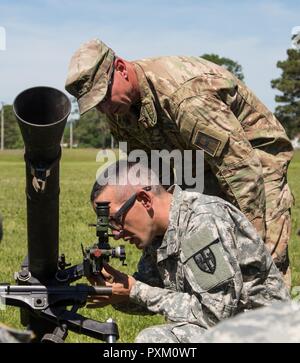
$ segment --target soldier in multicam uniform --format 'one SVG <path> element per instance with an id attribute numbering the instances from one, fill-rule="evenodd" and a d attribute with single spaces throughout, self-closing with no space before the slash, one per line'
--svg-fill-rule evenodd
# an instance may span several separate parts
<path id="1" fill-rule="evenodd" d="M 250 311 L 228 320 L 221 323 L 207 332 L 201 339 L 201 343 L 300 343 L 300 304 L 295 302 L 277 302 L 269 306 L 254 311 Z"/>
<path id="2" fill-rule="evenodd" d="M 252 225 L 239 209 L 218 197 L 183 190 L 177 184 L 167 191 L 157 183 L 153 184 L 153 179 L 148 169 L 138 164 L 119 161 L 116 170 L 117 180 L 129 180 L 123 175 L 143 175 L 147 177 L 138 183 L 131 180 L 125 185 L 114 185 L 112 180 L 114 163 L 110 168 L 110 172 L 104 171 L 95 184 L 91 194 L 91 200 L 95 208 L 95 202 L 110 201 L 110 222 L 115 239 L 122 238 L 144 251 L 136 272 L 132 277 L 124 274 L 107 265 L 102 272 L 105 279 L 99 278 L 90 282 L 112 287 L 112 297 L 98 297 L 92 301 L 94 307 L 110 304 L 125 312 L 150 312 L 164 315 L 170 323 L 160 326 L 147 328 L 138 335 L 135 342 L 198 342 L 205 331 L 219 322 L 243 311 L 268 305 L 275 300 L 289 300 L 289 295 L 282 278 L 263 242 Z"/>
<path id="3" fill-rule="evenodd" d="M 198 57 L 164 57 L 128 62 L 116 56 L 112 50 L 99 40 L 92 40 L 82 45 L 71 59 L 66 85 L 66 90 L 76 97 L 82 114 L 94 107 L 107 115 L 110 128 L 113 135 L 118 141 L 128 141 L 128 153 L 133 149 L 156 150 L 166 149 L 193 150 L 202 149 L 205 154 L 205 193 L 222 197 L 237 207 L 245 214 L 264 240 L 278 267 L 285 277 L 287 286 L 290 286 L 290 273 L 287 247 L 291 228 L 290 209 L 294 201 L 287 182 L 287 169 L 293 154 L 292 146 L 282 126 L 274 116 L 244 84 L 224 68 Z"/>

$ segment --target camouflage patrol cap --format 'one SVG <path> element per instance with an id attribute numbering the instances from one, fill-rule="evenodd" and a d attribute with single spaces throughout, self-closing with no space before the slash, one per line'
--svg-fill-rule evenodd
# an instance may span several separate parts
<path id="1" fill-rule="evenodd" d="M 94 39 L 85 43 L 76 51 L 72 57 L 69 65 L 68 74 L 65 87 L 68 92 L 77 98 L 81 115 L 91 109 L 101 102 L 107 93 L 108 85 L 113 69 L 112 65 L 114 60 L 115 55 L 114 51 L 98 39 Z"/>

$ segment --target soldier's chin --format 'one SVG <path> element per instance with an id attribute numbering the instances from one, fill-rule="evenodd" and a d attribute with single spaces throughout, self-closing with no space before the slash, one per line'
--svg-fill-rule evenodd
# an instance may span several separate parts
<path id="1" fill-rule="evenodd" d="M 135 245 L 138 249 L 142 249 L 144 248 L 143 246 L 143 242 L 138 238 L 133 238 L 132 237 L 131 242 L 135 244 Z"/>

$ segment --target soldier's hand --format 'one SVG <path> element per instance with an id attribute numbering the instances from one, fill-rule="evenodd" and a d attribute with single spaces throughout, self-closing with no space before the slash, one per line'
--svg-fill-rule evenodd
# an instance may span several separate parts
<path id="1" fill-rule="evenodd" d="M 94 279 L 89 281 L 95 286 L 104 286 L 112 288 L 112 296 L 94 296 L 89 299 L 90 304 L 86 307 L 91 308 L 103 307 L 110 304 L 115 304 L 128 302 L 131 289 L 135 283 L 135 279 L 131 276 L 123 273 L 117 270 L 106 264 L 101 272 L 103 277 L 104 278 Z"/>

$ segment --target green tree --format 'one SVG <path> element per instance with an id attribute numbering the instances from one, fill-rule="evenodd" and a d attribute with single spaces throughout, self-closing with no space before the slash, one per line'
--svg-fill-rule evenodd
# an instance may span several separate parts
<path id="1" fill-rule="evenodd" d="M 280 77 L 271 81 L 272 88 L 279 90 L 282 94 L 275 96 L 275 101 L 281 104 L 275 108 L 275 115 L 283 125 L 287 133 L 291 138 L 300 133 L 300 51 L 293 49 L 287 49 L 287 60 L 277 62 L 277 67 L 281 69 L 282 73 Z"/>
<path id="2" fill-rule="evenodd" d="M 74 127 L 74 142 L 77 143 L 79 147 L 86 147 L 103 148 L 110 147 L 111 140 L 111 136 L 109 127 L 104 115 L 101 115 L 97 110 L 93 109 L 84 114 L 75 124 Z"/>
<path id="3" fill-rule="evenodd" d="M 220 55 L 214 54 L 205 54 L 200 57 L 224 67 L 232 73 L 239 79 L 242 81 L 244 80 L 244 76 L 242 68 L 242 66 L 238 63 L 229 58 L 223 57 L 218 56 Z"/>
<path id="4" fill-rule="evenodd" d="M 24 145 L 20 130 L 15 116 L 14 114 L 12 105 L 5 105 L 4 108 L 4 146 L 7 149 L 12 149 L 23 148 Z"/>

